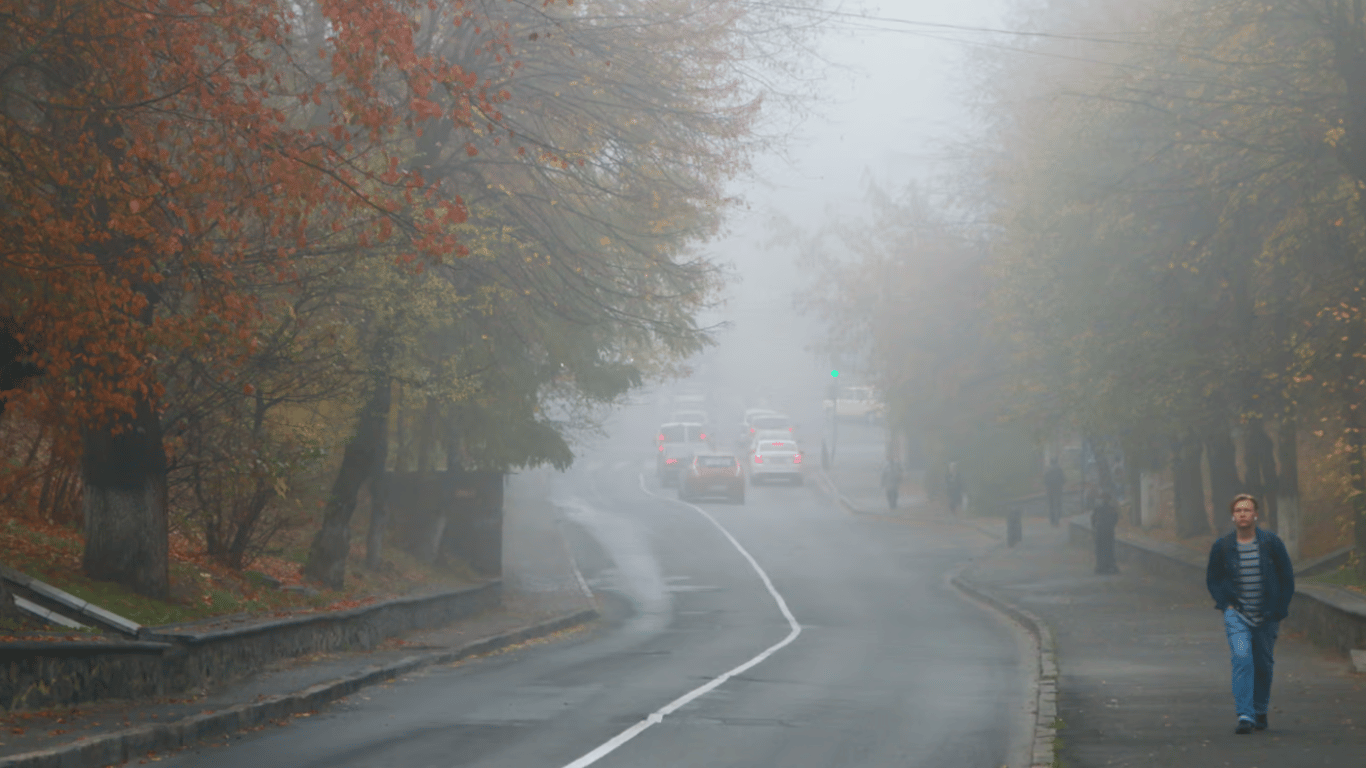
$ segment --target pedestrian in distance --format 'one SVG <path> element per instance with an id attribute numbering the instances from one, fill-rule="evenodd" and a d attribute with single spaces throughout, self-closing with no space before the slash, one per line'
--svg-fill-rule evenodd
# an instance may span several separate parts
<path id="1" fill-rule="evenodd" d="M 1112 495 L 1107 491 L 1101 491 L 1096 497 L 1096 503 L 1092 512 L 1092 527 L 1095 546 L 1095 572 L 1099 574 L 1119 574 L 1115 553 L 1115 537 L 1117 524 L 1119 520 L 1119 511 Z"/>
<path id="2" fill-rule="evenodd" d="M 1286 617 L 1294 589 L 1293 566 L 1283 542 L 1276 534 L 1257 527 L 1259 503 L 1251 494 L 1238 494 L 1230 503 L 1233 531 L 1213 542 L 1209 556 L 1206 581 L 1216 609 L 1221 611 L 1231 655 L 1233 697 L 1238 720 L 1234 733 L 1245 734 L 1268 728 L 1268 712 L 1274 665 L 1274 649 L 1280 621 Z"/>
<path id="3" fill-rule="evenodd" d="M 1043 477 L 1048 503 L 1050 524 L 1056 527 L 1060 524 L 1060 520 L 1062 513 L 1062 499 L 1066 478 L 1057 458 L 1053 458 Z"/>
<path id="4" fill-rule="evenodd" d="M 897 506 L 900 487 L 903 481 L 903 474 L 899 462 L 889 461 L 882 474 L 881 483 L 887 498 L 889 509 L 895 510 Z"/>
<path id="5" fill-rule="evenodd" d="M 962 477 L 955 462 L 950 462 L 946 471 L 945 484 L 950 513 L 956 514 L 962 503 L 964 490 Z"/>

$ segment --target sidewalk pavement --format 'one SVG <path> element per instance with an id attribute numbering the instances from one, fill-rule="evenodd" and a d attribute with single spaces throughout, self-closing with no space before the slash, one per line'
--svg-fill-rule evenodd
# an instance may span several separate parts
<path id="1" fill-rule="evenodd" d="M 453 663 L 580 627 L 597 616 L 596 605 L 573 562 L 561 530 L 561 514 L 549 503 L 549 473 L 535 471 L 513 476 L 505 495 L 502 606 L 439 629 L 414 632 L 369 651 L 322 655 L 292 660 L 232 685 L 187 698 L 131 702 L 107 702 L 59 712 L 0 714 L 0 768 L 84 768 L 137 760 L 209 738 L 224 738 L 244 729 L 286 724 L 292 716 L 306 716 L 318 707 L 364 688 L 431 665 Z"/>
<path id="2" fill-rule="evenodd" d="M 1283 631 L 1276 649 L 1276 670 L 1267 732 L 1235 736 L 1236 717 L 1231 696 L 1229 652 L 1220 617 L 1199 580 L 1150 575 L 1123 564 L 1119 575 L 1097 575 L 1091 550 L 1068 544 L 1066 524 L 1051 527 L 1041 506 L 1025 510 L 1022 542 L 1013 548 L 1000 543 L 961 572 L 954 582 L 971 594 L 996 605 L 1029 628 L 1041 642 L 1035 766 L 1154 768 L 1293 768 L 1366 766 L 1366 675 L 1355 673 L 1347 657 L 1320 649 L 1293 633 Z M 1004 539 L 1005 520 L 951 517 L 933 505 L 910 505 L 891 513 L 864 471 L 836 469 L 826 474 L 831 488 L 853 512 L 891 516 L 928 523 L 959 522 Z M 1053 673 L 1056 677 L 1056 721 L 1050 716 Z"/>

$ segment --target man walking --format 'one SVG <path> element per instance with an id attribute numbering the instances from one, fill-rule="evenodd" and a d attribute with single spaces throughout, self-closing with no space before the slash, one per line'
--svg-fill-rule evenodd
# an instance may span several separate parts
<path id="1" fill-rule="evenodd" d="M 1106 491 L 1102 491 L 1097 498 L 1097 502 L 1092 512 L 1092 527 L 1095 549 L 1095 573 L 1100 574 L 1119 574 L 1117 563 L 1115 549 L 1116 530 L 1119 519 L 1119 511 L 1112 495 Z"/>
<path id="2" fill-rule="evenodd" d="M 1043 477 L 1046 490 L 1049 510 L 1049 518 L 1051 525 L 1058 526 L 1061 519 L 1063 490 L 1065 485 L 1065 475 L 1056 457 L 1050 461 L 1050 465 Z"/>
<path id="3" fill-rule="evenodd" d="M 1211 549 L 1207 570 L 1207 587 L 1215 602 L 1215 608 L 1222 611 L 1232 660 L 1232 689 L 1238 720 L 1235 733 L 1245 734 L 1268 728 L 1267 716 L 1274 663 L 1273 652 L 1280 621 L 1285 618 L 1294 589 L 1293 567 L 1283 542 L 1278 536 L 1257 526 L 1258 501 L 1250 494 L 1238 494 L 1230 504 L 1234 531 L 1215 541 Z"/>

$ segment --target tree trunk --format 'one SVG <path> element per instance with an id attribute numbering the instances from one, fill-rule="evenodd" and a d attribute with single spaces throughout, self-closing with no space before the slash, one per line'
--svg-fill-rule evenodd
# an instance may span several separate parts
<path id="1" fill-rule="evenodd" d="M 1158 525 L 1159 521 L 1158 490 L 1160 475 L 1155 471 L 1143 470 L 1141 474 L 1140 484 L 1141 488 L 1139 497 L 1140 501 L 1140 518 L 1139 523 L 1143 529 L 1149 529 Z"/>
<path id="2" fill-rule="evenodd" d="M 1273 442 L 1267 433 L 1263 419 L 1257 418 L 1249 421 L 1244 452 L 1247 471 L 1246 483 L 1247 491 L 1257 497 L 1262 511 L 1260 516 L 1268 529 L 1278 531 L 1275 447 Z"/>
<path id="3" fill-rule="evenodd" d="M 406 392 L 402 383 L 396 383 L 394 387 L 395 441 L 395 472 L 401 472 L 410 471 L 414 464 L 413 446 L 409 430 L 408 420 L 405 416 Z"/>
<path id="4" fill-rule="evenodd" d="M 84 573 L 93 579 L 116 582 L 146 596 L 165 600 L 169 593 L 167 490 L 167 463 L 160 421 L 153 405 L 144 398 L 137 403 L 134 416 L 121 418 L 105 428 L 87 430 L 82 436 L 83 505 L 85 540 L 83 563 Z"/>
<path id="5" fill-rule="evenodd" d="M 1345 168 L 1361 183 L 1366 183 L 1366 46 L 1362 42 L 1363 6 L 1360 1 L 1330 0 L 1324 4 L 1327 15 L 1323 18 L 1327 25 L 1326 31 L 1334 47 L 1334 64 L 1345 86 L 1342 104 L 1346 107 L 1342 123 L 1346 134 L 1336 145 L 1338 158 Z"/>
<path id="6" fill-rule="evenodd" d="M 1126 482 L 1126 493 L 1128 501 L 1129 521 L 1131 525 L 1138 526 L 1142 524 L 1142 479 L 1143 473 L 1136 463 L 1131 463 L 1126 456 L 1125 470 Z"/>
<path id="7" fill-rule="evenodd" d="M 1109 494 L 1112 499 L 1117 498 L 1118 494 L 1114 480 L 1113 469 L 1110 463 L 1108 455 L 1103 445 L 1092 436 L 1088 435 L 1083 438 L 1094 460 L 1097 474 L 1097 490 Z"/>
<path id="8" fill-rule="evenodd" d="M 1149 500 L 1144 497 L 1151 495 L 1151 488 L 1145 488 L 1145 477 L 1156 462 L 1154 455 L 1154 447 L 1148 439 L 1130 437 L 1121 439 L 1121 446 L 1124 456 L 1126 491 L 1129 504 L 1129 520 L 1133 526 L 1145 526 L 1144 507 L 1149 505 Z"/>
<path id="9" fill-rule="evenodd" d="M 1215 520 L 1219 521 L 1217 533 L 1223 534 L 1232 530 L 1231 516 L 1224 513 L 1235 495 L 1242 491 L 1243 485 L 1236 462 L 1236 448 L 1226 424 L 1221 423 L 1205 436 L 1205 445 L 1210 471 L 1210 482 L 1212 499 L 1215 506 Z"/>
<path id="10" fill-rule="evenodd" d="M 1210 532 L 1206 515 L 1202 461 L 1203 445 L 1195 435 L 1188 434 L 1179 440 L 1173 451 L 1173 476 L 1175 496 L 1175 519 L 1178 536 L 1185 538 Z"/>
<path id="11" fill-rule="evenodd" d="M 232 537 L 220 559 L 225 565 L 235 570 L 240 570 L 245 567 L 254 544 L 266 538 L 259 535 L 259 529 L 274 491 L 263 476 L 255 479 L 252 495 L 238 506 L 229 508 L 228 512 L 232 525 Z"/>
<path id="12" fill-rule="evenodd" d="M 1358 577 L 1366 581 L 1366 558 L 1361 555 L 1366 552 L 1366 437 L 1362 433 L 1362 425 L 1357 402 L 1346 402 L 1343 406 L 1343 414 L 1348 452 L 1347 457 L 1350 489 L 1350 507 L 1353 515 L 1354 541 L 1357 556 L 1355 562 Z"/>
<path id="13" fill-rule="evenodd" d="M 375 376 L 371 391 L 358 419 L 355 435 L 344 451 L 342 463 L 326 503 L 322 525 L 312 542 L 303 574 L 333 589 L 341 589 L 344 585 L 346 564 L 350 546 L 350 524 L 356 505 L 358 490 L 372 475 L 377 449 L 388 436 L 387 423 L 391 397 L 388 373 Z"/>
<path id="14" fill-rule="evenodd" d="M 6 399 L 3 392 L 18 388 L 26 379 L 37 375 L 39 371 L 34 364 L 20 360 L 33 351 L 30 347 L 19 341 L 10 322 L 0 319 L 0 415 L 4 414 Z"/>
<path id="15" fill-rule="evenodd" d="M 14 605 L 12 596 L 3 581 L 0 581 L 0 623 L 7 623 L 16 622 L 21 619 L 20 611 Z"/>
<path id="16" fill-rule="evenodd" d="M 388 437 L 386 433 L 376 446 L 373 466 L 369 481 L 371 504 L 371 512 L 366 542 L 366 566 L 373 571 L 378 568 L 382 560 L 383 543 L 388 524 L 387 493 L 387 472 Z"/>
<path id="17" fill-rule="evenodd" d="M 437 401 L 429 397 L 424 406 L 424 417 L 418 426 L 417 443 L 417 461 L 416 472 L 427 475 L 435 471 L 436 463 L 435 448 L 438 441 L 440 428 L 443 421 Z"/>
<path id="18" fill-rule="evenodd" d="M 1297 421 L 1293 414 L 1287 414 L 1279 421 L 1277 440 L 1277 456 L 1279 467 L 1276 485 L 1277 507 L 1278 511 L 1277 532 L 1285 545 L 1292 560 L 1300 559 L 1300 544 L 1302 529 L 1302 521 L 1299 500 L 1297 434 Z"/>

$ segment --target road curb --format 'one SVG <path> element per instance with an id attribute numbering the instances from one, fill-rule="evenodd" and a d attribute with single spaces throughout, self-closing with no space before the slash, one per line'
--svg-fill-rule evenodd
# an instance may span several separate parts
<path id="1" fill-rule="evenodd" d="M 1038 664 L 1033 708 L 1035 720 L 1030 751 L 1030 768 L 1054 768 L 1056 759 L 1055 746 L 1058 730 L 1057 702 L 1058 684 L 1058 672 L 1053 632 L 1042 619 L 962 577 L 960 573 L 954 573 L 949 579 L 951 584 L 965 594 L 987 604 L 1022 626 L 1035 638 L 1038 649 Z M 818 474 L 822 488 L 851 514 L 869 514 L 859 509 L 841 492 L 825 471 Z M 970 519 L 956 517 L 951 520 L 961 526 L 969 527 L 998 540 L 1005 539 L 1000 533 Z"/>
<path id="2" fill-rule="evenodd" d="M 174 722 L 137 727 L 101 735 L 60 747 L 0 757 L 0 768 L 100 768 L 143 757 L 150 752 L 162 752 L 194 745 L 205 739 L 259 726 L 297 714 L 310 711 L 367 687 L 425 667 L 454 662 L 504 649 L 519 643 L 543 637 L 588 623 L 599 617 L 599 611 L 591 608 L 451 649 L 411 656 L 389 664 L 369 667 L 352 674 L 289 694 L 270 696 L 224 709 L 190 716 Z"/>
<path id="3" fill-rule="evenodd" d="M 950 578 L 950 583 L 964 593 L 989 605 L 1021 625 L 1035 637 L 1038 648 L 1038 669 L 1036 694 L 1034 704 L 1035 723 L 1033 733 L 1030 768 L 1054 768 L 1056 759 L 1055 744 L 1058 733 L 1057 696 L 1058 692 L 1058 671 L 1053 633 L 1046 623 L 1036 615 L 1014 605 L 985 588 L 971 582 L 957 573 Z"/>

